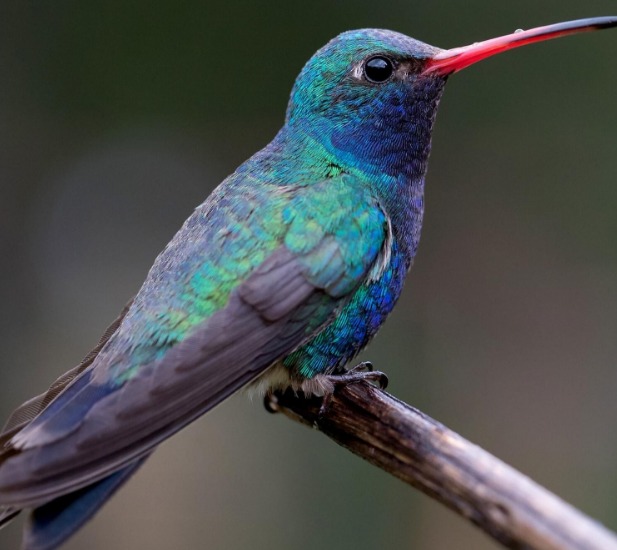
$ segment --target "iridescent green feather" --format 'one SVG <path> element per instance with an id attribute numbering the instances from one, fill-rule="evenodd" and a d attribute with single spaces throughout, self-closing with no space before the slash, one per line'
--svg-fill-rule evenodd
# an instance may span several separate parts
<path id="1" fill-rule="evenodd" d="M 360 179 L 345 175 L 325 180 L 310 186 L 265 188 L 244 179 L 240 173 L 231 176 L 210 199 L 197 209 L 155 263 L 133 308 L 105 351 L 110 357 L 110 377 L 119 385 L 135 375 L 141 366 L 160 356 L 171 346 L 181 341 L 214 313 L 225 306 L 231 293 L 258 266 L 281 245 L 297 254 L 309 282 L 332 297 L 339 298 L 351 293 L 366 278 L 384 243 L 386 227 L 385 215 L 368 188 Z M 124 354 L 113 356 L 115 350 L 126 350 L 127 343 L 132 349 L 131 362 L 127 364 Z M 216 252 L 205 256 L 199 251 L 207 246 Z M 170 272 L 183 274 L 181 279 L 169 277 Z M 306 330 L 315 331 L 314 323 L 309 323 Z M 156 286 L 156 292 L 147 291 Z M 318 325 L 325 319 L 316 319 Z"/>

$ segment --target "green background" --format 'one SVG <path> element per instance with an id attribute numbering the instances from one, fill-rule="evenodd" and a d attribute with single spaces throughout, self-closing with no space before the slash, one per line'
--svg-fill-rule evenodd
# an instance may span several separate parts
<path id="1" fill-rule="evenodd" d="M 151 262 L 186 217 L 224 176 L 271 139 L 282 122 L 289 90 L 301 66 L 316 49 L 343 30 L 361 27 L 392 28 L 445 49 L 536 25 L 615 12 L 614 1 L 499 1 L 263 2 L 107 2 L 3 2 L 0 13 L 0 411 L 2 417 L 78 361 L 139 286 Z M 391 319 L 364 356 L 390 374 L 392 392 L 492 452 L 613 529 L 617 529 L 617 182 L 617 66 L 617 30 L 558 40 L 498 56 L 451 78 L 438 116 L 427 183 L 427 211 L 421 247 L 404 294 Z M 66 548 L 259 549 L 495 548 L 488 538 L 449 511 L 333 444 L 320 434 L 264 412 L 261 404 L 237 395 L 162 446 L 142 470 Z M 18 523 L 0 532 L 0 548 L 17 548 L 20 532 Z"/>

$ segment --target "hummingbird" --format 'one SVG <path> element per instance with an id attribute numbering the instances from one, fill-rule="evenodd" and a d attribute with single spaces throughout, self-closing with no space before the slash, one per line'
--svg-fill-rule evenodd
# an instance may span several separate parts
<path id="1" fill-rule="evenodd" d="M 23 549 L 31 550 L 55 549 L 87 522 L 163 441 L 246 385 L 269 392 L 290 387 L 308 394 L 327 394 L 336 385 L 376 375 L 359 369 L 345 370 L 347 364 L 367 345 L 395 305 L 418 248 L 424 211 L 424 185 L 436 113 L 448 76 L 488 57 L 520 46 L 565 35 L 617 26 L 617 17 L 601 17 L 556 24 L 514 33 L 446 51 L 393 31 L 370 29 L 343 32 L 315 53 L 301 71 L 292 89 L 283 127 L 269 144 L 241 165 L 199 205 L 155 261 L 139 291 L 80 364 L 54 382 L 46 392 L 26 402 L 12 414 L 0 434 L 0 524 L 6 524 L 22 510 L 30 511 L 24 530 Z"/>

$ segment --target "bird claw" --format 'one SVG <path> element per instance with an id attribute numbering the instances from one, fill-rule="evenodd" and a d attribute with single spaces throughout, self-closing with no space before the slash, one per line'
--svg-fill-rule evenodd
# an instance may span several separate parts
<path id="1" fill-rule="evenodd" d="M 266 411 L 272 414 L 279 413 L 280 409 L 278 402 L 278 398 L 276 392 L 268 391 L 264 396 L 263 400 L 263 404 Z"/>
<path id="2" fill-rule="evenodd" d="M 388 385 L 389 380 L 386 374 L 380 371 L 375 371 L 372 363 L 368 361 L 364 361 L 346 371 L 340 373 L 328 375 L 328 378 L 335 387 L 357 382 L 362 381 L 366 381 L 382 390 L 386 388 Z"/>

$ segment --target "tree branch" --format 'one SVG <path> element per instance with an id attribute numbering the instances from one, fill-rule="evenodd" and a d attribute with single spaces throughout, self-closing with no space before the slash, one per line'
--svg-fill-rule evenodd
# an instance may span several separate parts
<path id="1" fill-rule="evenodd" d="M 617 550 L 617 535 L 580 512 L 508 465 L 421 412 L 366 382 L 360 382 L 337 387 L 333 394 L 324 399 L 298 397 L 291 391 L 269 397 L 266 405 L 269 410 L 282 413 L 295 420 L 316 428 L 347 449 L 439 501 L 478 526 L 495 539 L 509 548 Z"/>

